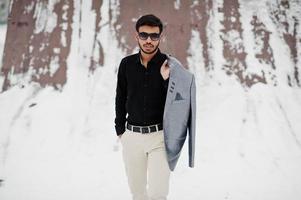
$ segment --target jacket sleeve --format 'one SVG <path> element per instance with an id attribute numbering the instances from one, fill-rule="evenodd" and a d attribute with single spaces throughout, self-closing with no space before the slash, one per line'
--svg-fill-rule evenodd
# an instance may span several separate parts
<path id="1" fill-rule="evenodd" d="M 115 121 L 115 126 L 116 134 L 119 135 L 123 134 L 125 131 L 126 113 L 127 115 L 126 108 L 127 90 L 126 71 L 126 65 L 124 59 L 123 59 L 120 64 L 119 67 L 117 77 L 116 98 L 115 96 L 115 116 L 116 114 Z"/>
<path id="2" fill-rule="evenodd" d="M 189 141 L 188 145 L 189 149 L 189 167 L 194 167 L 195 148 L 195 141 L 196 123 L 196 91 L 195 78 L 193 74 L 192 76 L 192 80 L 190 90 L 190 110 L 188 126 L 189 130 L 188 129 L 189 137 Z"/>

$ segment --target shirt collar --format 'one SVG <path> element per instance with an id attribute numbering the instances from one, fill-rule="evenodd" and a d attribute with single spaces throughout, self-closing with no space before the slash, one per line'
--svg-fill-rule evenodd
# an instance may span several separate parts
<path id="1" fill-rule="evenodd" d="M 160 61 L 160 56 L 161 58 L 162 54 L 159 48 L 158 49 L 158 50 L 151 60 L 148 62 L 151 62 L 156 63 Z M 141 50 L 140 50 L 137 57 L 137 62 L 140 63 L 141 63 Z"/>

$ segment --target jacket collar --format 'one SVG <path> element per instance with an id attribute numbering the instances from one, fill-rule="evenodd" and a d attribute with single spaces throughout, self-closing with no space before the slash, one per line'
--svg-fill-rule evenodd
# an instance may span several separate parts
<path id="1" fill-rule="evenodd" d="M 175 67 L 180 68 L 184 68 L 180 61 L 178 60 L 174 57 L 170 55 L 167 55 L 168 61 L 168 65 L 172 67 L 171 68 Z"/>

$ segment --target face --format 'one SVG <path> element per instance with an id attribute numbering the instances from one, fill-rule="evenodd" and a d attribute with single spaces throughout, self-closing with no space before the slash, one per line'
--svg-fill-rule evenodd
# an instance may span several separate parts
<path id="1" fill-rule="evenodd" d="M 143 52 L 147 54 L 153 54 L 158 48 L 161 40 L 160 31 L 159 27 L 148 26 L 146 25 L 144 26 L 139 27 L 139 31 L 140 32 L 136 33 L 136 39 L 141 50 Z"/>

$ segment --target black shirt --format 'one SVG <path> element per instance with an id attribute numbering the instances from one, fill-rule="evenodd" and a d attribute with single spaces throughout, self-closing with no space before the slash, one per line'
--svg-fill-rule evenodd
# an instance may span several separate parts
<path id="1" fill-rule="evenodd" d="M 117 135 L 123 134 L 125 130 L 125 126 L 126 120 L 130 125 L 146 126 L 163 122 L 163 115 L 169 78 L 165 82 L 160 72 L 161 64 L 167 59 L 166 55 L 161 53 L 159 49 L 154 56 L 147 64 L 147 68 L 142 65 L 140 59 L 140 52 L 136 54 L 128 56 L 122 59 L 119 68 L 117 78 L 117 83 L 115 103 L 115 110 L 116 114 L 115 123 L 115 127 Z"/>

